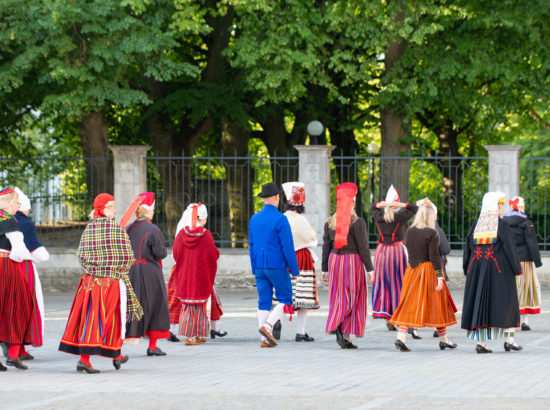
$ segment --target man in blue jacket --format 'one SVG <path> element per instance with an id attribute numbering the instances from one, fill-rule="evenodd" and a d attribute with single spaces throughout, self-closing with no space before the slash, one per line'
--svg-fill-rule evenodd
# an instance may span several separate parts
<path id="1" fill-rule="evenodd" d="M 259 331 L 262 335 L 261 347 L 273 347 L 278 344 L 272 334 L 273 325 L 282 318 L 284 313 L 293 313 L 292 302 L 292 287 L 289 272 L 293 276 L 299 275 L 298 267 L 291 230 L 288 220 L 277 208 L 279 204 L 281 191 L 274 182 L 263 184 L 261 193 L 257 195 L 264 200 L 265 205 L 263 209 L 251 217 L 249 228 L 249 248 L 252 272 L 255 276 L 259 298 L 258 311 Z M 276 298 L 279 302 L 270 313 L 273 297 L 273 288 Z"/>

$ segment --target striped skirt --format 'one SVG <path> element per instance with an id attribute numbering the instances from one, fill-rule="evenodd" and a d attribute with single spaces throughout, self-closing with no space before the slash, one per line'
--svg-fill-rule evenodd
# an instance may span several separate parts
<path id="1" fill-rule="evenodd" d="M 169 310 L 170 320 L 170 324 L 179 324 L 179 320 L 181 315 L 182 308 L 182 304 L 181 300 L 177 297 L 176 292 L 176 287 L 174 275 L 176 265 L 172 266 L 171 274 L 167 286 L 167 290 Z"/>
<path id="2" fill-rule="evenodd" d="M 42 316 L 43 308 L 38 302 L 38 296 L 42 297 L 42 290 L 41 285 L 35 270 L 34 264 L 29 260 L 24 260 L 21 264 L 22 272 L 27 282 L 33 298 L 33 303 L 35 307 L 33 313 L 31 325 L 32 339 L 32 345 L 36 347 L 43 345 L 43 327 L 44 321 Z"/>
<path id="3" fill-rule="evenodd" d="M 522 261 L 521 263 L 523 275 L 516 276 L 516 282 L 518 294 L 520 313 L 520 315 L 533 314 L 540 314 L 541 308 L 541 291 L 539 281 L 535 271 L 533 262 L 529 261 Z"/>
<path id="4" fill-rule="evenodd" d="M 0 253 L 0 341 L 9 344 L 33 344 L 33 329 L 32 325 L 36 307 L 35 299 L 23 271 L 23 264 L 15 262 L 8 257 L 9 253 Z"/>
<path id="5" fill-rule="evenodd" d="M 209 333 L 209 323 L 207 313 L 207 308 L 206 303 L 198 304 L 189 304 L 183 303 L 179 324 L 179 334 L 188 338 L 195 337 L 207 337 Z"/>
<path id="6" fill-rule="evenodd" d="M 121 286 L 118 279 L 94 277 L 90 275 L 83 275 L 77 289 L 69 315 L 65 331 L 60 343 L 59 350 L 68 353 L 74 354 L 97 355 L 112 358 L 120 356 L 122 343 L 121 308 Z"/>
<path id="7" fill-rule="evenodd" d="M 379 244 L 377 247 L 374 258 L 374 281 L 372 290 L 373 318 L 382 318 L 387 319 L 391 318 L 400 301 L 403 276 L 407 266 L 407 258 L 406 249 L 402 242 L 399 242 L 391 245 Z"/>
<path id="8" fill-rule="evenodd" d="M 212 293 L 210 299 L 210 311 L 208 315 L 210 319 L 216 321 L 216 320 L 220 320 L 223 315 L 223 312 L 221 308 L 222 306 L 221 301 L 218 295 L 213 288 Z"/>
<path id="9" fill-rule="evenodd" d="M 431 262 L 425 262 L 414 268 L 408 266 L 404 278 L 403 286 L 401 294 L 401 300 L 397 308 L 393 314 L 389 322 L 399 326 L 412 327 L 416 328 L 427 327 L 441 328 L 456 324 L 458 323 L 455 316 L 456 308 L 445 282 L 441 291 L 436 291 L 437 281 L 436 273 Z"/>
<path id="10" fill-rule="evenodd" d="M 293 305 L 295 309 L 317 309 L 320 307 L 318 295 L 318 290 L 316 277 L 313 260 L 309 249 L 305 248 L 297 251 L 296 254 L 300 275 L 295 278 L 292 278 L 293 300 Z"/>
<path id="11" fill-rule="evenodd" d="M 367 311 L 367 286 L 363 264 L 358 254 L 341 254 L 330 253 L 329 260 L 329 310 L 326 328 L 326 332 L 333 332 L 339 327 L 342 332 L 362 337 L 365 330 Z"/>

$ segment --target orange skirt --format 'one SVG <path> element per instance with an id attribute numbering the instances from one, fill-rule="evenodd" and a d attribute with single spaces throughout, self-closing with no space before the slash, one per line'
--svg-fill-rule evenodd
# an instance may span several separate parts
<path id="1" fill-rule="evenodd" d="M 436 273 L 431 262 L 424 262 L 413 269 L 409 264 L 405 273 L 400 302 L 396 310 L 393 314 L 389 322 L 399 326 L 419 328 L 424 327 L 446 327 L 458 323 L 455 316 L 456 308 L 445 282 L 441 291 L 436 291 L 437 281 Z"/>

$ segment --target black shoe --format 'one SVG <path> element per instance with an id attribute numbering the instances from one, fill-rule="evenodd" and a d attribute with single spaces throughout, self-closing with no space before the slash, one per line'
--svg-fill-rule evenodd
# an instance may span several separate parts
<path id="1" fill-rule="evenodd" d="M 121 364 L 122 364 L 126 363 L 129 359 L 129 357 L 128 356 L 124 356 L 120 359 L 113 359 L 113 365 L 117 371 L 118 370 L 121 368 Z"/>
<path id="2" fill-rule="evenodd" d="M 0 371 L 7 371 L 7 367 L 5 367 L 1 362 L 0 364 Z"/>
<path id="3" fill-rule="evenodd" d="M 340 347 L 344 349 L 345 347 L 346 349 L 345 341 L 342 333 L 339 327 L 335 330 L 336 340 L 337 342 Z"/>
<path id="4" fill-rule="evenodd" d="M 210 329 L 210 335 L 211 339 L 215 339 L 216 336 L 221 337 L 223 337 L 227 335 L 228 333 L 225 331 L 215 331 L 217 330 Z"/>
<path id="5" fill-rule="evenodd" d="M 529 331 L 532 329 L 529 327 L 530 326 L 524 323 L 522 323 L 521 326 L 521 330 L 524 331 Z"/>
<path id="6" fill-rule="evenodd" d="M 298 342 L 303 341 L 310 342 L 314 341 L 314 338 L 310 337 L 306 332 L 304 335 L 298 334 L 296 334 L 295 340 Z"/>
<path id="7" fill-rule="evenodd" d="M 148 348 L 146 352 L 147 354 L 147 356 L 164 356 L 167 354 L 160 349 L 158 347 L 154 350 Z"/>
<path id="8" fill-rule="evenodd" d="M 511 343 L 506 342 L 505 341 L 504 346 L 505 351 L 509 351 L 513 350 L 515 351 L 519 351 L 523 349 L 523 347 L 516 344 L 515 342 Z"/>
<path id="9" fill-rule="evenodd" d="M 180 342 L 180 340 L 176 335 L 171 332 L 170 331 L 170 336 L 168 340 L 171 342 Z"/>
<path id="10" fill-rule="evenodd" d="M 24 360 L 32 360 L 34 359 L 34 355 L 33 357 L 30 353 L 25 354 L 27 355 L 21 355 L 20 354 L 19 359 L 23 361 Z"/>
<path id="11" fill-rule="evenodd" d="M 8 344 L 3 342 L 0 343 L 4 357 L 6 357 L 8 356 L 9 348 Z"/>
<path id="12" fill-rule="evenodd" d="M 8 356 L 6 363 L 9 366 L 13 366 L 19 369 L 23 370 L 27 370 L 28 368 L 27 366 L 23 364 L 19 358 L 15 359 L 12 358 Z"/>
<path id="13" fill-rule="evenodd" d="M 433 334 L 434 339 L 435 338 L 439 337 L 439 335 L 436 329 Z"/>
<path id="14" fill-rule="evenodd" d="M 484 346 L 477 344 L 475 349 L 476 353 L 480 354 L 487 353 L 492 353 L 492 350 L 489 349 Z"/>
<path id="15" fill-rule="evenodd" d="M 282 328 L 282 325 L 280 320 L 278 320 L 272 328 L 272 335 L 276 340 L 280 340 Z"/>
<path id="16" fill-rule="evenodd" d="M 77 366 L 76 368 L 77 372 L 85 372 L 89 374 L 93 374 L 100 373 L 100 370 L 95 369 L 92 367 L 87 365 L 80 361 L 78 361 Z"/>
<path id="17" fill-rule="evenodd" d="M 350 349 L 356 349 L 358 348 L 357 345 L 353 344 L 350 340 L 344 339 L 345 347 L 345 348 Z"/>
<path id="18" fill-rule="evenodd" d="M 416 328 L 408 328 L 408 331 L 407 331 L 411 336 L 412 334 L 413 339 L 422 339 L 421 335 L 420 337 Z"/>
<path id="19" fill-rule="evenodd" d="M 395 331 L 398 329 L 395 326 L 387 321 L 386 322 L 386 326 L 389 331 Z"/>
<path id="20" fill-rule="evenodd" d="M 439 346 L 441 350 L 445 350 L 445 348 L 453 349 L 457 347 L 457 344 L 453 343 L 448 343 L 440 341 L 439 344 Z"/>
<path id="21" fill-rule="evenodd" d="M 406 344 L 401 341 L 402 340 L 396 339 L 394 344 L 395 344 L 396 349 L 397 349 L 403 352 L 409 352 L 410 350 L 406 345 Z"/>

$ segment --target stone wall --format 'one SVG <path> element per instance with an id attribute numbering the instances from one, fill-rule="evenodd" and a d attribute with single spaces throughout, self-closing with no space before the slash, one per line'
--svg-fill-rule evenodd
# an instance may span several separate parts
<path id="1" fill-rule="evenodd" d="M 38 271 L 45 292 L 74 292 L 81 274 L 75 249 L 69 248 L 48 248 L 52 259 L 38 265 Z M 254 279 L 251 273 L 248 252 L 242 249 L 221 249 L 221 255 L 219 260 L 216 286 L 221 289 L 242 289 L 254 287 Z M 464 276 L 462 272 L 462 253 L 454 250 L 450 255 L 447 267 L 450 281 L 449 286 L 453 288 L 462 287 L 464 283 Z M 550 252 L 542 252 L 543 266 L 536 271 L 542 286 L 550 287 Z M 167 281 L 174 263 L 170 249 L 169 255 L 163 262 L 164 275 Z M 370 253 L 374 256 L 374 249 Z M 326 286 L 320 282 L 321 287 Z"/>

